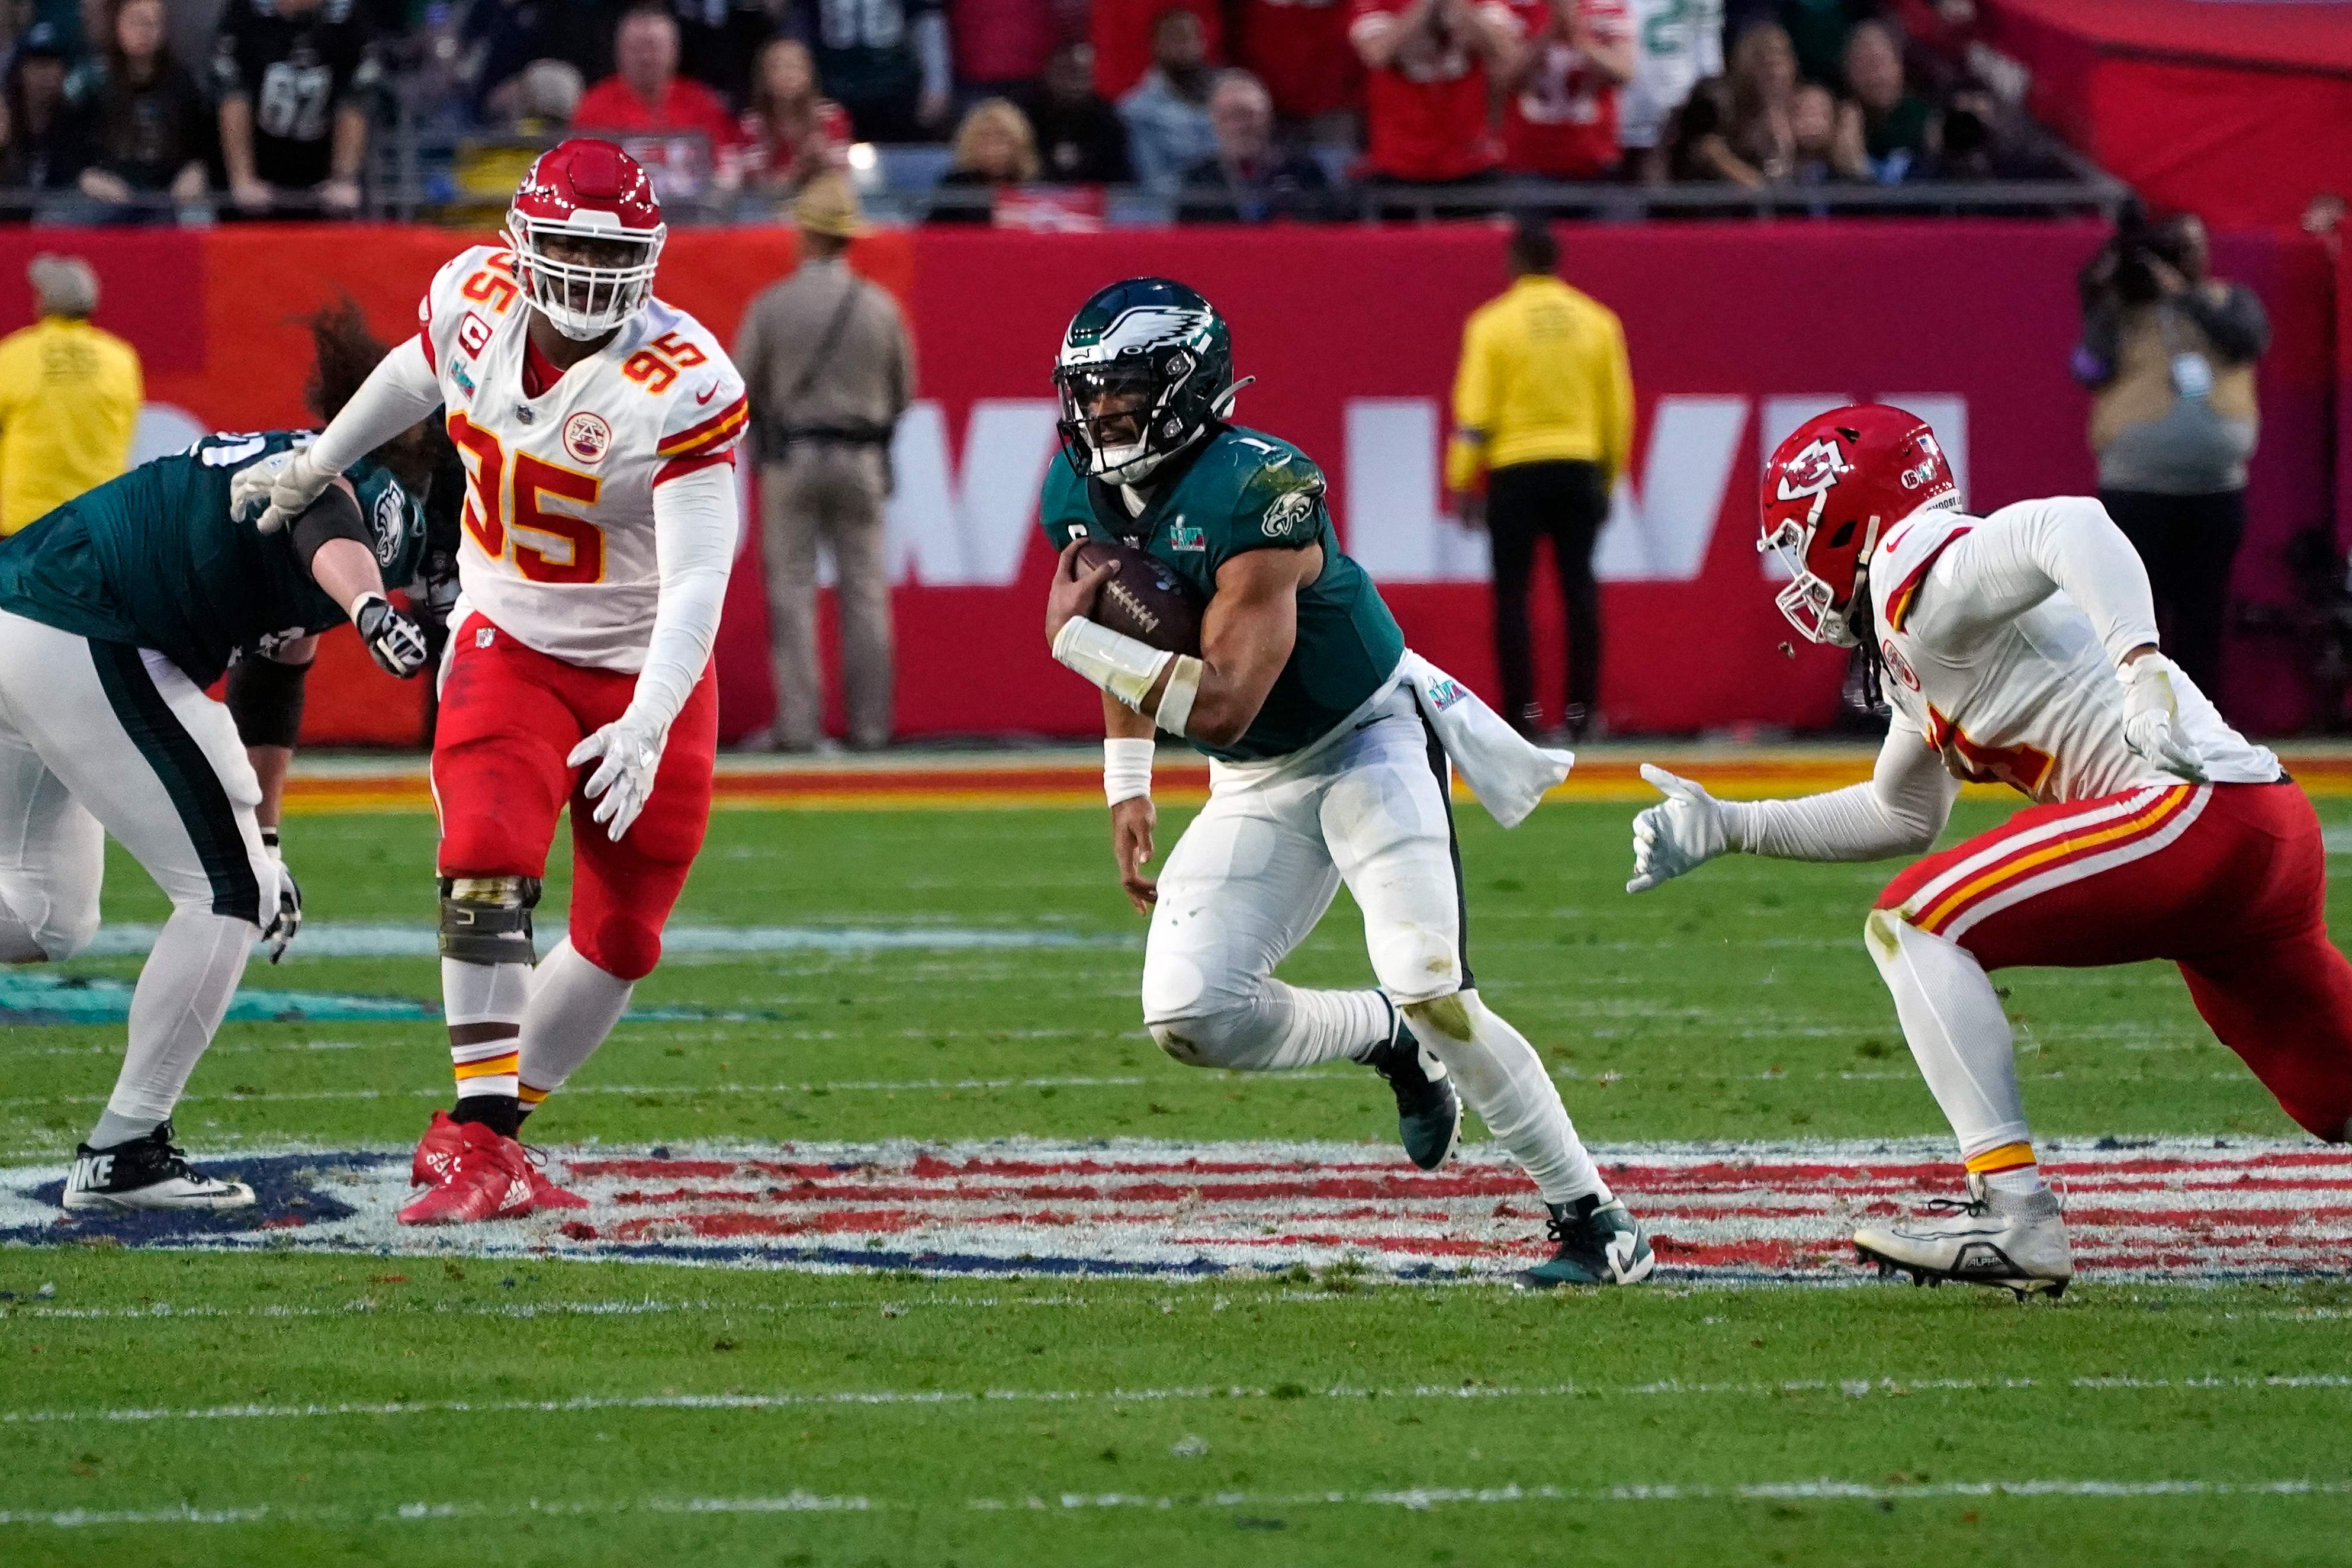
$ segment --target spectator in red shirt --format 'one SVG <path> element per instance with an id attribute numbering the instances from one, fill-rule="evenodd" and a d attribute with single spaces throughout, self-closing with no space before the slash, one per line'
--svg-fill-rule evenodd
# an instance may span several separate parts
<path id="1" fill-rule="evenodd" d="M 1364 167 L 1369 182 L 1388 184 L 1441 185 L 1481 181 L 1491 174 L 1499 161 L 1487 117 L 1490 81 L 1509 79 L 1517 58 L 1517 24 L 1502 0 L 1352 0 L 1349 37 L 1367 71 L 1366 95 L 1369 150 Z"/>
<path id="2" fill-rule="evenodd" d="M 781 196 L 796 191 L 812 176 L 828 168 L 845 168 L 847 147 L 855 138 L 849 116 L 841 105 L 819 94 L 814 63 L 807 46 L 795 38 L 781 37 L 767 42 L 758 56 L 747 106 L 740 121 L 736 159 L 742 185 Z"/>
<path id="3" fill-rule="evenodd" d="M 1242 60 L 1266 87 L 1277 115 L 1288 121 L 1309 121 L 1345 114 L 1361 106 L 1364 82 L 1360 62 L 1347 44 L 1350 9 L 1346 0 L 1245 0 L 1241 9 Z"/>
<path id="4" fill-rule="evenodd" d="M 1612 174 L 1622 158 L 1618 136 L 1618 89 L 1633 76 L 1634 54 L 1631 20 L 1622 0 L 1513 0 L 1524 43 L 1504 111 L 1505 166 L 1512 172 L 1561 179 L 1595 179 Z"/>
<path id="5" fill-rule="evenodd" d="M 614 38 L 614 74 L 592 87 L 581 98 L 572 129 L 612 136 L 649 169 L 663 197 L 693 193 L 713 173 L 724 183 L 732 174 L 730 155 L 738 137 L 736 123 L 713 89 L 678 75 L 679 33 L 676 19 L 659 5 L 634 7 L 621 18 Z M 707 150 L 683 139 L 698 138 L 708 143 Z"/>

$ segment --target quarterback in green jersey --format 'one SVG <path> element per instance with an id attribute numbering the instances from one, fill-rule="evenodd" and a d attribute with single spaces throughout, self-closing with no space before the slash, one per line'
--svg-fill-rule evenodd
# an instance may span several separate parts
<path id="1" fill-rule="evenodd" d="M 87 946 L 98 927 L 104 838 L 111 835 L 143 866 L 173 904 L 133 993 L 125 1061 L 103 1113 L 78 1152 L 61 1197 L 68 1210 L 226 1209 L 252 1204 L 249 1186 L 195 1170 L 173 1144 L 173 1107 L 224 1015 L 257 940 L 279 958 L 300 923 L 300 895 L 278 850 L 278 798 L 299 723 L 303 680 L 320 634 L 350 619 L 381 668 L 405 679 L 428 662 L 425 632 L 384 594 L 416 580 L 427 552 L 422 498 L 431 472 L 431 450 L 414 430 L 333 487 L 290 528 L 267 535 L 231 515 L 231 479 L 247 468 L 282 462 L 310 438 L 306 431 L 213 436 L 81 495 L 0 542 L 0 963 L 60 962 Z M 314 322 L 320 360 L 313 403 L 341 403 L 383 352 L 350 310 Z M 226 704 L 205 690 L 226 671 Z"/>
<path id="2" fill-rule="evenodd" d="M 1392 1086 L 1408 1157 L 1433 1170 L 1454 1151 L 1465 1100 L 1535 1180 L 1549 1209 L 1556 1255 L 1519 1276 L 1527 1286 L 1631 1283 L 1648 1275 L 1654 1260 L 1643 1229 L 1613 1197 L 1574 1131 L 1557 1089 L 1529 1042 L 1479 1000 L 1465 954 L 1463 886 L 1437 710 L 1468 697 L 1441 674 L 1426 694 L 1396 622 L 1363 569 L 1339 549 L 1318 468 L 1288 442 L 1229 422 L 1237 384 L 1227 324 L 1197 291 L 1163 279 L 1132 279 L 1098 291 L 1070 322 L 1056 362 L 1064 449 L 1049 467 L 1040 510 L 1045 533 L 1060 552 L 1045 628 L 1055 658 L 1104 689 L 1106 786 L 1122 886 L 1151 921 L 1141 985 L 1144 1019 L 1162 1049 L 1191 1066 L 1279 1071 L 1345 1058 L 1373 1068 Z M 1205 604 L 1198 658 L 1160 650 L 1088 618 L 1115 563 L 1082 569 L 1077 556 L 1088 539 L 1141 549 L 1189 584 Z M 1344 880 L 1362 911 L 1376 988 L 1308 991 L 1273 978 L 1273 970 L 1318 921 Z M 1211 799 L 1171 851 L 1157 883 L 1145 874 L 1157 820 L 1149 788 L 1155 728 L 1183 737 L 1211 758 Z"/>

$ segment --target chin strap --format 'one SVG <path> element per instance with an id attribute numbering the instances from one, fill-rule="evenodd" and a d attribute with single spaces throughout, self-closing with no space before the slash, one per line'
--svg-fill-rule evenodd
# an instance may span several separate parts
<path id="1" fill-rule="evenodd" d="M 1225 418 L 1233 408 L 1241 391 L 1254 384 L 1256 378 L 1253 375 L 1240 378 L 1231 384 L 1213 400 L 1211 409 L 1213 416 L 1220 419 Z"/>

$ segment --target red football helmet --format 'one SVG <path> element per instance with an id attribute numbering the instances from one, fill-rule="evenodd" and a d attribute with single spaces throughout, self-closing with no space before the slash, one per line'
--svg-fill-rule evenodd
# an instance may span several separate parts
<path id="1" fill-rule="evenodd" d="M 1926 506 L 1959 506 L 1957 483 L 1931 428 L 1916 416 L 1889 405 L 1854 405 L 1832 410 L 1808 421 L 1780 445 L 1766 468 L 1761 492 L 1762 533 L 1758 551 L 1777 555 L 1794 579 L 1776 598 L 1783 614 L 1809 640 L 1853 647 L 1858 639 L 1847 618 L 1876 543 L 1885 531 Z"/>
<path id="2" fill-rule="evenodd" d="M 507 232 L 518 260 L 517 276 L 528 298 L 566 337 L 593 339 L 626 322 L 646 302 L 667 232 L 655 190 L 642 165 L 622 148 L 607 141 L 574 137 L 541 154 L 521 180 L 508 215 Z M 549 241 L 558 241 L 564 254 L 551 254 Z"/>

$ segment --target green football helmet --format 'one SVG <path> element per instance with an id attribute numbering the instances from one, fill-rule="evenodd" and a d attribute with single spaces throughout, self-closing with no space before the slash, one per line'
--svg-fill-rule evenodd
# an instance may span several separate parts
<path id="1" fill-rule="evenodd" d="M 1224 321 L 1200 293 L 1182 284 L 1156 277 L 1117 282 L 1095 293 L 1073 318 L 1061 343 L 1055 374 L 1063 415 L 1058 425 L 1065 450 L 1078 474 L 1115 484 L 1134 484 L 1195 442 L 1228 411 L 1240 387 L 1234 380 L 1230 332 Z"/>

